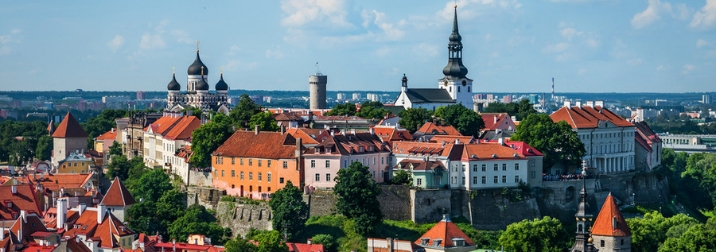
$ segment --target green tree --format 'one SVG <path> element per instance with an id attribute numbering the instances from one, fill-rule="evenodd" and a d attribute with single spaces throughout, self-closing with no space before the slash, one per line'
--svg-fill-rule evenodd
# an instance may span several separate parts
<path id="1" fill-rule="evenodd" d="M 431 119 L 431 115 L 429 111 L 423 108 L 411 108 L 401 111 L 399 114 L 400 119 L 399 122 L 400 125 L 412 133 L 416 131 L 427 121 Z"/>
<path id="2" fill-rule="evenodd" d="M 325 113 L 325 115 L 330 116 L 355 116 L 357 110 L 355 104 L 351 103 L 344 103 L 342 104 L 338 104 L 333 108 L 329 111 Z"/>
<path id="3" fill-rule="evenodd" d="M 713 206 L 716 205 L 716 154 L 710 153 L 694 153 L 688 157 L 686 166 L 682 176 L 684 179 L 689 178 L 698 184 L 700 188 L 710 196 L 709 205 L 700 205 L 709 209 L 713 209 Z"/>
<path id="4" fill-rule="evenodd" d="M 531 114 L 536 114 L 537 112 L 526 98 L 518 102 L 504 103 L 490 103 L 484 110 L 484 112 L 489 113 L 507 113 L 510 115 L 515 116 L 517 121 L 521 121 L 522 120 Z"/>
<path id="5" fill-rule="evenodd" d="M 128 189 L 135 198 L 144 200 L 145 201 L 157 202 L 166 192 L 172 189 L 172 187 L 169 176 L 161 169 L 148 169 L 148 171 L 143 173 L 136 181 L 128 185 Z"/>
<path id="6" fill-rule="evenodd" d="M 391 112 L 384 108 L 384 106 L 381 102 L 377 101 L 367 101 L 361 104 L 360 110 L 355 114 L 358 116 L 363 118 L 372 119 L 381 119 Z"/>
<path id="7" fill-rule="evenodd" d="M 258 252 L 288 252 L 288 248 L 286 244 L 282 240 L 282 236 L 279 232 L 275 230 L 267 231 L 258 232 L 250 238 L 258 243 Z"/>
<path id="8" fill-rule="evenodd" d="M 156 213 L 156 204 L 151 201 L 143 201 L 135 204 L 130 207 L 127 211 L 127 222 L 130 228 L 134 231 L 138 233 L 149 233 L 153 234 L 158 232 L 164 234 L 166 233 L 166 226 L 163 225 L 159 217 Z"/>
<path id="9" fill-rule="evenodd" d="M 356 223 L 355 230 L 360 235 L 365 236 L 373 232 L 381 223 L 383 217 L 377 197 L 381 192 L 381 190 L 373 178 L 368 167 L 363 165 L 359 162 L 353 162 L 350 166 L 344 169 L 340 169 L 335 180 L 336 184 L 334 188 L 334 193 L 339 197 L 336 206 L 338 212 L 349 218 L 354 219 Z"/>
<path id="10" fill-rule="evenodd" d="M 519 222 L 508 225 L 506 230 L 501 235 L 499 239 L 500 244 L 508 251 L 529 252 L 555 251 L 554 252 L 562 251 L 567 247 L 570 237 L 562 226 L 560 220 L 546 216 L 541 219 L 527 220 L 523 220 Z"/>
<path id="11" fill-rule="evenodd" d="M 211 164 L 211 153 L 214 151 L 230 137 L 233 132 L 231 125 L 225 123 L 228 121 L 222 115 L 218 114 L 212 121 L 201 126 L 192 133 L 192 154 L 189 161 L 194 167 L 209 167 Z M 237 110 L 235 108 L 232 113 Z"/>
<path id="12" fill-rule="evenodd" d="M 169 226 L 168 233 L 171 239 L 175 239 L 178 241 L 186 241 L 189 234 L 204 234 L 211 239 L 213 244 L 224 244 L 231 236 L 231 229 L 220 227 L 217 223 L 215 217 L 202 206 L 197 204 L 194 204 L 185 211 L 184 215 L 180 217 Z"/>
<path id="13" fill-rule="evenodd" d="M 677 252 L 706 251 L 716 251 L 716 218 L 713 217 L 708 220 L 706 224 L 696 224 L 688 226 L 688 229 L 680 235 L 667 238 L 663 245 L 659 249 L 659 251 Z"/>
<path id="14" fill-rule="evenodd" d="M 115 141 L 114 140 L 112 144 L 109 148 L 109 154 L 110 156 L 117 155 L 123 155 L 121 143 L 120 145 L 119 142 Z"/>
<path id="15" fill-rule="evenodd" d="M 272 116 L 271 112 L 267 111 L 263 112 L 260 112 L 255 114 L 250 118 L 249 125 L 250 129 L 254 129 L 257 124 L 261 130 L 266 131 L 278 131 L 279 129 L 277 122 Z"/>
<path id="16" fill-rule="evenodd" d="M 628 225 L 632 233 L 632 251 L 636 252 L 657 251 L 659 247 L 667 238 L 667 234 L 671 233 L 673 235 L 677 234 L 676 230 L 683 227 L 683 225 L 692 225 L 697 223 L 696 220 L 683 214 L 679 214 L 668 218 L 666 218 L 659 213 L 655 211 L 654 212 L 646 213 L 643 218 L 632 218 L 626 219 Z"/>
<path id="17" fill-rule="evenodd" d="M 273 229 L 287 234 L 289 240 L 305 227 L 305 223 L 308 215 L 308 206 L 303 200 L 302 190 L 294 186 L 291 181 L 287 181 L 285 187 L 276 191 L 272 196 L 269 202 L 273 215 L 272 224 Z"/>
<path id="18" fill-rule="evenodd" d="M 116 126 L 116 119 L 126 117 L 129 115 L 127 110 L 115 109 L 104 109 L 100 114 L 95 117 L 91 117 L 85 122 L 81 124 L 83 128 L 88 135 L 88 149 L 93 148 L 94 142 L 94 138 L 110 130 Z"/>
<path id="19" fill-rule="evenodd" d="M 584 145 L 579 139 L 578 135 L 572 129 L 570 125 L 563 121 L 556 123 L 553 122 L 549 115 L 545 114 L 531 114 L 525 119 L 521 121 L 511 139 L 525 142 L 540 151 L 544 154 L 543 164 L 545 169 L 548 169 L 556 164 L 561 162 L 567 165 L 579 165 L 586 151 Z"/>
<path id="20" fill-rule="evenodd" d="M 262 107 L 254 102 L 247 94 L 242 94 L 239 99 L 239 102 L 237 106 L 230 111 L 229 117 L 232 121 L 233 125 L 239 128 L 248 128 L 251 117 L 255 114 L 261 112 Z"/>
<path id="21" fill-rule="evenodd" d="M 40 160 L 50 160 L 53 148 L 53 138 L 48 135 L 44 135 L 39 138 L 39 139 L 37 143 L 37 147 L 35 151 L 35 158 L 39 159 Z"/>
<path id="22" fill-rule="evenodd" d="M 462 135 L 478 137 L 482 128 L 484 128 L 484 122 L 479 114 L 465 107 L 461 104 L 457 104 L 440 107 L 435 111 L 435 116 L 441 118 L 446 125 L 450 125 L 456 128 Z"/>
<path id="23" fill-rule="evenodd" d="M 318 234 L 314 236 L 311 238 L 313 244 L 319 244 L 323 245 L 325 250 L 328 251 L 337 251 L 337 245 L 336 241 L 332 235 L 328 234 Z"/>
<path id="24" fill-rule="evenodd" d="M 393 184 L 412 186 L 412 175 L 410 172 L 403 170 L 399 170 L 393 177 L 390 182 Z"/>
<path id="25" fill-rule="evenodd" d="M 233 239 L 229 240 L 225 245 L 225 251 L 228 252 L 254 252 L 258 251 L 258 248 L 252 243 L 249 240 L 241 238 L 242 237 L 238 236 Z"/>
<path id="26" fill-rule="evenodd" d="M 143 162 L 142 157 L 138 156 L 133 158 L 129 160 L 124 156 L 118 156 L 113 158 L 109 165 L 107 166 L 108 170 L 107 175 L 106 173 L 107 178 L 112 179 L 115 177 L 119 177 L 120 180 L 125 181 L 129 188 L 133 181 L 134 180 L 138 179 L 144 172 L 146 168 Z"/>

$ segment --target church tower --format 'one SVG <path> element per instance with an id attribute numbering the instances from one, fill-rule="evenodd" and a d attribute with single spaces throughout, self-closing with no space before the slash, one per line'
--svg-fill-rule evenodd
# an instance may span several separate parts
<path id="1" fill-rule="evenodd" d="M 592 234 L 595 246 L 601 251 L 630 252 L 631 250 L 631 231 L 620 211 L 611 193 L 607 197 L 594 223 Z"/>
<path id="2" fill-rule="evenodd" d="M 472 90 L 472 84 L 473 80 L 466 77 L 468 70 L 463 64 L 462 59 L 462 52 L 463 46 L 461 42 L 461 36 L 459 33 L 457 15 L 457 5 L 455 5 L 453 28 L 451 35 L 449 36 L 448 53 L 448 62 L 446 66 L 443 70 L 444 77 L 438 81 L 438 88 L 447 90 L 450 95 L 455 101 L 470 109 L 473 109 Z"/>
<path id="3" fill-rule="evenodd" d="M 577 227 L 576 233 L 576 237 L 574 246 L 570 250 L 570 252 L 594 252 L 598 251 L 592 243 L 592 239 L 590 236 L 590 230 L 589 225 L 592 220 L 593 215 L 587 213 L 588 209 L 587 208 L 588 206 L 586 202 L 587 198 L 586 185 L 586 174 L 587 166 L 586 161 L 582 162 L 583 167 L 582 174 L 583 186 L 580 192 L 581 200 L 579 204 L 577 213 L 575 215 Z"/>

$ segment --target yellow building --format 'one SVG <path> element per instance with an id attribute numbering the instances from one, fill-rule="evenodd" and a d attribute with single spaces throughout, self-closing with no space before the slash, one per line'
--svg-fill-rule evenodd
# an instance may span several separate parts
<path id="1" fill-rule="evenodd" d="M 79 152 L 72 152 L 68 157 L 60 161 L 59 162 L 56 168 L 56 173 L 90 173 L 95 166 L 95 162 L 88 158 L 83 154 Z"/>

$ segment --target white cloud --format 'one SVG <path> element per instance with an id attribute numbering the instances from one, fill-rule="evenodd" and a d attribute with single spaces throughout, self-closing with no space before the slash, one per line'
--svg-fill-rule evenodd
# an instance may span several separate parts
<path id="1" fill-rule="evenodd" d="M 229 53 L 228 51 L 227 55 L 231 56 L 235 55 L 242 50 L 241 49 L 240 47 L 236 45 L 232 45 L 229 49 Z"/>
<path id="2" fill-rule="evenodd" d="M 380 57 L 383 57 L 387 55 L 391 52 L 391 49 L 388 47 L 385 46 L 380 48 L 375 51 L 375 54 Z"/>
<path id="3" fill-rule="evenodd" d="M 631 66 L 637 66 L 642 64 L 643 63 L 643 59 L 639 58 L 633 58 L 635 59 L 631 59 L 626 62 Z"/>
<path id="4" fill-rule="evenodd" d="M 716 22 L 716 0 L 707 0 L 706 5 L 694 14 L 693 18 L 690 24 L 691 27 L 696 28 L 711 28 Z"/>
<path id="5" fill-rule="evenodd" d="M 586 41 L 585 39 L 585 43 L 588 44 L 586 45 L 592 48 L 596 48 L 600 46 L 600 42 L 598 40 L 594 39 L 587 39 Z"/>
<path id="6" fill-rule="evenodd" d="M 108 42 L 107 45 L 112 51 L 116 51 L 125 44 L 125 40 L 123 36 L 119 35 L 116 35 L 113 39 Z"/>
<path id="7" fill-rule="evenodd" d="M 565 42 L 560 42 L 560 43 L 549 45 L 543 48 L 543 53 L 553 53 L 562 52 L 566 50 L 570 47 L 570 44 Z"/>
<path id="8" fill-rule="evenodd" d="M 344 0 L 285 0 L 281 2 L 281 8 L 287 16 L 281 20 L 281 25 L 288 27 L 299 27 L 311 23 L 326 23 L 332 26 L 341 27 L 351 27 L 352 25 L 346 21 L 347 12 L 345 10 L 345 4 Z"/>
<path id="9" fill-rule="evenodd" d="M 450 1 L 445 4 L 445 7 L 437 14 L 445 21 L 452 21 L 455 8 L 455 5 L 457 5 L 460 20 L 468 20 L 485 13 L 486 7 L 492 7 L 504 10 L 519 10 L 523 5 L 516 0 L 459 0 L 455 2 Z"/>
<path id="10" fill-rule="evenodd" d="M 560 31 L 561 36 L 562 36 L 568 40 L 570 40 L 574 37 L 578 35 L 580 35 L 583 33 L 577 31 L 573 28 L 565 28 Z"/>
<path id="11" fill-rule="evenodd" d="M 191 39 L 190 39 L 189 35 L 186 31 L 180 30 L 172 30 L 171 34 L 176 37 L 178 43 L 189 44 L 196 42 Z"/>
<path id="12" fill-rule="evenodd" d="M 691 11 L 685 4 L 681 3 L 682 4 L 676 4 L 675 6 L 676 8 L 674 13 L 673 14 L 674 17 L 678 19 L 685 20 L 689 18 Z"/>
<path id="13" fill-rule="evenodd" d="M 400 39 L 404 36 L 405 32 L 399 27 L 405 24 L 405 21 L 401 21 L 397 24 L 395 24 L 388 22 L 385 13 L 374 10 L 362 10 L 363 23 L 363 27 L 368 28 L 371 23 L 377 26 L 381 30 L 383 34 L 377 38 L 385 38 L 389 40 L 396 40 Z"/>
<path id="14" fill-rule="evenodd" d="M 13 36 L 18 34 L 22 31 L 18 29 L 14 29 L 12 30 L 11 30 L 9 35 L 0 35 L 0 55 L 4 55 L 9 54 L 12 50 L 12 46 L 11 48 L 10 44 L 17 44 L 21 42 Z"/>
<path id="15" fill-rule="evenodd" d="M 266 58 L 271 58 L 278 59 L 283 57 L 283 53 L 278 49 L 280 48 L 276 48 L 276 50 L 268 49 L 267 49 L 265 54 L 266 56 Z"/>
<path id="16" fill-rule="evenodd" d="M 664 2 L 663 3 L 659 0 L 649 0 L 647 8 L 643 11 L 639 13 L 635 14 L 631 21 L 631 24 L 634 28 L 639 29 L 643 28 L 653 23 L 661 18 L 660 14 L 667 13 L 672 13 L 672 7 L 670 3 Z"/>
<path id="17" fill-rule="evenodd" d="M 659 71 L 663 71 L 668 69 L 669 68 L 663 65 L 660 65 L 656 67 L 656 70 Z"/>
<path id="18" fill-rule="evenodd" d="M 145 50 L 162 47 L 166 44 L 165 43 L 161 37 L 161 36 L 157 34 L 152 34 L 146 33 L 142 36 L 140 44 L 140 49 Z"/>
<path id="19" fill-rule="evenodd" d="M 709 42 L 705 41 L 707 40 L 702 39 L 698 39 L 696 42 L 696 47 L 699 48 L 704 47 L 709 45 Z"/>
<path id="20" fill-rule="evenodd" d="M 695 69 L 695 66 L 690 64 L 687 64 L 683 66 L 683 72 L 684 74 L 688 74 L 690 72 Z"/>

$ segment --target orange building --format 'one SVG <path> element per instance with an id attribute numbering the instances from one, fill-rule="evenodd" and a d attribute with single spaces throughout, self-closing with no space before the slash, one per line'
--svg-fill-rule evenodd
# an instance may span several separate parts
<path id="1" fill-rule="evenodd" d="M 263 132 L 256 131 L 237 131 L 219 147 L 212 155 L 213 179 L 212 183 L 214 187 L 227 190 L 226 194 L 258 199 L 268 199 L 270 194 L 284 187 L 289 180 L 297 187 L 303 183 L 304 170 L 303 163 L 303 155 L 304 149 L 300 138 L 296 139 L 288 133 L 272 132 Z"/>

